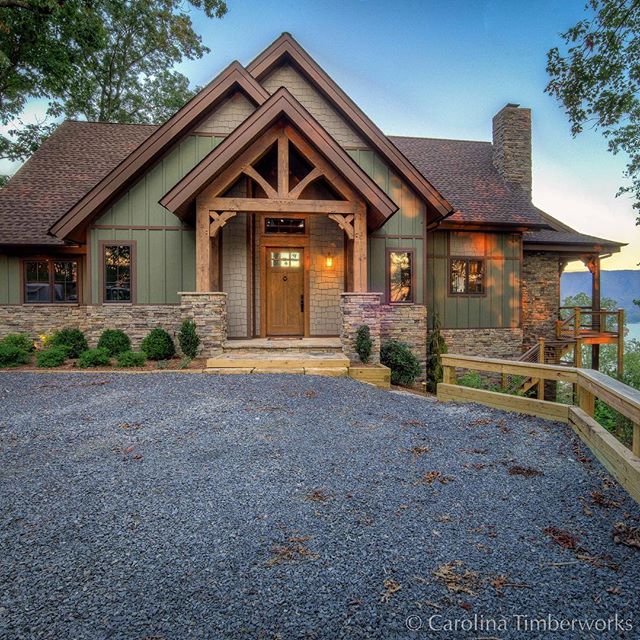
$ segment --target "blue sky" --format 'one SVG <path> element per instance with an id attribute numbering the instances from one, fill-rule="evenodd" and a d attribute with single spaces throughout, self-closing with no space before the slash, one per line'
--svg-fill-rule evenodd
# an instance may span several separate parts
<path id="1" fill-rule="evenodd" d="M 245 65 L 283 31 L 290 31 L 299 42 L 385 132 L 391 134 L 483 140 L 491 139 L 491 116 L 509 101 L 533 108 L 534 203 L 583 232 L 628 242 L 630 246 L 603 263 L 603 269 L 635 268 L 640 259 L 640 227 L 635 226 L 635 215 L 627 198 L 615 198 L 626 160 L 607 153 L 605 140 L 594 130 L 572 139 L 566 118 L 555 100 L 544 94 L 546 50 L 561 42 L 559 34 L 583 16 L 585 0 L 449 0 L 445 1 L 321 0 L 290 2 L 282 0 L 228 0 L 229 12 L 222 20 L 209 20 L 194 11 L 194 23 L 212 52 L 200 60 L 184 63 L 180 68 L 196 84 L 204 84 L 235 58 Z"/>

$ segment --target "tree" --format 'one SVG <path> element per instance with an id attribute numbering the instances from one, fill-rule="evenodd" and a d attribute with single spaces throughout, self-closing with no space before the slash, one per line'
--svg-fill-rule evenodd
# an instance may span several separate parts
<path id="1" fill-rule="evenodd" d="M 608 141 L 609 150 L 615 154 L 623 151 L 629 158 L 625 173 L 628 183 L 619 189 L 618 194 L 631 193 L 634 199 L 633 207 L 639 212 L 636 224 L 640 223 L 640 2 L 636 0 L 589 0 L 587 6 L 589 15 L 561 35 L 566 45 L 564 52 L 555 46 L 547 53 L 547 71 L 550 77 L 546 92 L 557 98 L 563 106 L 570 121 L 572 133 L 576 137 L 587 124 L 601 130 Z"/>
<path id="2" fill-rule="evenodd" d="M 441 356 L 447 353 L 447 347 L 444 338 L 441 333 L 441 327 L 439 315 L 436 311 L 433 316 L 432 328 L 428 335 L 427 344 L 427 355 L 426 378 L 427 390 L 433 393 L 437 392 L 437 384 L 443 380 L 443 370 Z"/>
<path id="3" fill-rule="evenodd" d="M 48 116 L 83 117 L 90 120 L 139 123 L 163 121 L 191 97 L 188 78 L 172 68 L 183 59 L 197 59 L 209 51 L 193 28 L 187 4 L 179 0 L 0 0 L 0 122 L 5 125 L 20 116 L 28 99 L 49 98 Z M 21 124 L 0 140 L 0 157 L 15 160 L 27 158 L 51 131 L 51 124 L 39 123 L 26 126 Z M 224 0 L 188 0 L 189 4 L 204 11 L 209 18 L 222 17 L 228 9 Z"/>

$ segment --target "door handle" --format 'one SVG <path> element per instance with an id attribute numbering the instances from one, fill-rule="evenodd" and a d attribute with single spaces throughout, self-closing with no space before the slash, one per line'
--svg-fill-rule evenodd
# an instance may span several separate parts
<path id="1" fill-rule="evenodd" d="M 304 312 L 304 294 L 301 294 L 300 299 L 300 308 L 301 312 Z"/>

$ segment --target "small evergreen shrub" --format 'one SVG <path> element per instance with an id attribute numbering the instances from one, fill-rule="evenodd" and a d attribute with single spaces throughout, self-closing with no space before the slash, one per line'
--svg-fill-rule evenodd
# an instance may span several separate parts
<path id="1" fill-rule="evenodd" d="M 80 368 L 86 368 L 108 366 L 111 364 L 109 352 L 106 349 L 100 348 L 87 350 L 81 353 L 77 363 Z"/>
<path id="2" fill-rule="evenodd" d="M 118 354 L 117 359 L 117 366 L 121 368 L 134 367 L 141 367 L 145 365 L 146 361 L 146 355 L 142 352 L 136 352 L 129 350 Z"/>
<path id="3" fill-rule="evenodd" d="M 29 363 L 31 357 L 29 352 L 14 345 L 9 343 L 4 345 L 4 341 L 0 343 L 0 368 L 5 368 L 18 366 Z"/>
<path id="4" fill-rule="evenodd" d="M 25 352 L 29 353 L 33 352 L 35 348 L 33 340 L 26 334 L 8 334 L 0 341 L 0 345 L 5 346 L 10 346 L 15 347 Z"/>
<path id="5" fill-rule="evenodd" d="M 175 346 L 170 334 L 163 329 L 158 327 L 152 330 L 143 340 L 141 346 L 142 350 L 146 355 L 148 359 L 155 360 L 163 360 L 171 358 L 175 355 Z"/>
<path id="6" fill-rule="evenodd" d="M 99 349 L 104 349 L 108 352 L 110 356 L 115 357 L 123 352 L 130 351 L 131 347 L 131 341 L 127 334 L 121 330 L 113 329 L 106 329 L 101 335 L 97 347 Z"/>
<path id="7" fill-rule="evenodd" d="M 407 344 L 394 340 L 390 340 L 383 343 L 381 347 L 381 362 L 391 369 L 391 384 L 411 387 L 415 381 L 421 373 L 420 363 Z"/>
<path id="8" fill-rule="evenodd" d="M 66 347 L 67 351 L 67 357 L 72 358 L 78 358 L 82 352 L 88 350 L 88 344 L 83 332 L 75 328 L 65 328 L 54 333 L 51 340 L 48 344 L 51 346 L 59 346 Z"/>
<path id="9" fill-rule="evenodd" d="M 38 353 L 36 359 L 36 365 L 40 368 L 52 368 L 62 366 L 65 362 L 67 358 L 67 347 L 61 346 L 52 346 Z"/>
<path id="10" fill-rule="evenodd" d="M 370 329 L 368 325 L 362 325 L 357 329 L 356 336 L 355 349 L 362 363 L 365 364 L 369 362 L 371 356 L 373 345 L 370 334 Z"/>
<path id="11" fill-rule="evenodd" d="M 196 326 L 194 320 L 183 320 L 178 337 L 180 347 L 184 355 L 191 359 L 196 357 L 200 340 L 196 332 Z"/>
<path id="12" fill-rule="evenodd" d="M 427 390 L 433 393 L 437 392 L 437 384 L 443 380 L 443 370 L 441 356 L 447 353 L 447 347 L 444 338 L 441 333 L 441 327 L 439 318 L 439 314 L 435 312 L 433 317 L 432 328 L 428 335 L 427 348 L 426 382 Z"/>

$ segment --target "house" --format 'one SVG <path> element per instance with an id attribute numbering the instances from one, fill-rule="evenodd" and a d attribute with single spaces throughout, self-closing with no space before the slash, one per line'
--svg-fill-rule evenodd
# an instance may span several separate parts
<path id="1" fill-rule="evenodd" d="M 564 225 L 531 203 L 531 111 L 509 103 L 493 117 L 493 142 L 386 136 L 287 32 L 245 67 L 234 61 L 170 119 L 158 126 L 65 121 L 0 192 L 0 335 L 19 330 L 37 336 L 71 324 L 84 329 L 94 343 L 104 327 L 124 328 L 136 343 L 157 324 L 175 331 L 184 317 L 194 317 L 203 340 L 202 355 L 211 356 L 253 339 L 301 337 L 300 345 L 339 339 L 338 346 L 354 361 L 354 332 L 362 323 L 370 325 L 377 355 L 381 339 L 398 337 L 409 343 L 424 363 L 428 322 L 437 310 L 450 351 L 515 359 L 540 337 L 553 337 L 558 316 L 560 274 L 567 261 L 580 258 L 592 268 L 596 293 L 600 258 L 620 250 L 621 243 L 584 235 Z"/>

